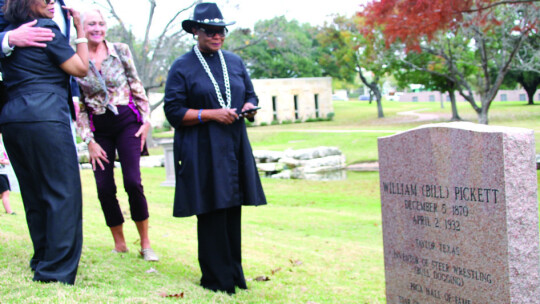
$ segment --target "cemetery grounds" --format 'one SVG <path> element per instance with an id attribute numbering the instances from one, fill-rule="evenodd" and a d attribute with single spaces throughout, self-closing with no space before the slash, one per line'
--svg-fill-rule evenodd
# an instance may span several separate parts
<path id="1" fill-rule="evenodd" d="M 82 170 L 84 244 L 76 285 L 32 283 L 32 273 L 28 265 L 32 250 L 19 193 L 11 193 L 11 204 L 17 215 L 13 216 L 3 213 L 0 217 L 0 303 L 311 303 L 386 303 L 378 172 L 348 172 L 346 181 L 280 180 L 261 178 L 268 200 L 268 206 L 243 208 L 243 264 L 249 290 L 239 291 L 234 296 L 206 291 L 198 285 L 200 274 L 197 257 L 196 218 L 172 218 L 173 188 L 159 186 L 165 179 L 165 168 L 142 168 L 143 183 L 150 209 L 150 235 L 153 247 L 162 260 L 156 263 L 144 262 L 138 255 L 138 238 L 135 227 L 130 219 L 127 198 L 123 190 L 120 172 L 116 172 L 119 199 L 126 218 L 124 230 L 130 251 L 125 254 L 112 254 L 113 243 L 97 199 L 93 175 L 90 170 Z M 415 127 L 426 123 L 445 122 L 451 117 L 449 104 L 442 110 L 439 103 L 429 102 L 410 103 L 384 102 L 385 119 L 376 119 L 376 105 L 364 101 L 334 101 L 335 118 L 331 121 L 252 127 L 248 129 L 253 149 L 277 150 L 309 148 L 320 146 L 338 146 L 347 157 L 347 164 L 377 161 L 377 138 Z M 528 106 L 521 102 L 495 102 L 490 109 L 490 124 L 535 129 L 536 153 L 540 153 L 540 105 Z M 476 115 L 467 103 L 459 103 L 459 113 L 463 119 L 476 122 Z M 150 154 L 163 154 L 160 148 L 152 148 Z"/>

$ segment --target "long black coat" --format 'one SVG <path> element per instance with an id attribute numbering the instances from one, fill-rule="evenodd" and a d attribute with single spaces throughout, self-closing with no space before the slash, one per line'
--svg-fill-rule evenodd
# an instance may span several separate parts
<path id="1" fill-rule="evenodd" d="M 230 125 L 225 125 L 212 121 L 192 126 L 182 126 L 182 120 L 188 109 L 216 109 L 220 107 L 215 90 L 210 79 L 193 51 L 192 51 L 175 60 L 169 72 L 165 92 L 165 113 L 168 120 L 175 129 L 174 142 L 174 153 L 176 176 L 176 185 L 173 216 L 182 217 L 207 213 L 215 210 L 242 205 L 265 205 L 266 201 L 249 141 L 244 120 L 239 120 Z M 246 102 L 258 105 L 258 100 L 245 67 L 240 57 L 227 51 L 223 51 L 229 74 L 232 98 L 231 107 L 240 111 Z M 226 100 L 222 69 L 218 54 L 208 55 L 204 56 L 219 86 L 224 100 Z"/>

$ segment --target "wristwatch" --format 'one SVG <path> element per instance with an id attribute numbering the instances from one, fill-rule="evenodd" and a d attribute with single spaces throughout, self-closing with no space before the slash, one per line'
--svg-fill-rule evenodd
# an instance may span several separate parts
<path id="1" fill-rule="evenodd" d="M 95 141 L 93 137 L 87 137 L 84 141 L 87 145 L 92 142 L 96 142 Z"/>

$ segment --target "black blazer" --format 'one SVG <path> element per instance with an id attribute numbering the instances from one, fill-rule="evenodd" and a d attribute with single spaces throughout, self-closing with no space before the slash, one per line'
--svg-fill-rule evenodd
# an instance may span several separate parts
<path id="1" fill-rule="evenodd" d="M 60 65 L 70 59 L 75 54 L 66 37 L 62 35 L 56 23 L 50 19 L 38 19 L 37 26 L 51 29 L 55 35 L 54 39 L 47 43 L 47 47 L 43 48 L 30 47 L 26 48 L 16 48 L 11 55 L 0 59 L 2 63 L 2 70 L 5 77 L 4 81 L 8 95 L 8 101 L 3 108 L 0 114 L 0 124 L 15 122 L 33 122 L 54 121 L 69 124 L 70 115 L 68 104 L 74 104 L 67 102 L 70 90 L 69 83 L 70 76 L 60 68 Z M 6 29 L 15 28 L 19 25 L 12 24 Z"/>
<path id="2" fill-rule="evenodd" d="M 77 119 L 76 118 L 74 107 L 73 103 L 71 101 L 73 96 L 79 96 L 80 94 L 78 85 L 74 77 L 70 77 L 70 81 L 69 79 L 71 89 L 70 92 L 70 96 L 68 100 L 71 114 L 73 120 Z M 4 31 L 9 24 L 4 18 L 4 14 L 2 9 L 0 9 L 0 58 L 6 57 L 1 47 L 1 43 L 3 40 L 6 32 Z M 68 18 L 67 12 L 65 10 L 61 10 L 63 15 L 66 22 L 66 37 L 69 41 L 70 35 L 70 21 Z M 5 100 L 3 95 L 2 97 L 0 91 L 0 103 L 4 104 Z M 62 6 L 66 5 L 65 4 L 64 0 L 56 0 Z M 4 6 L 5 1 L 4 0 L 0 0 L 0 8 Z M 0 108 L 1 111 L 1 105 Z"/>

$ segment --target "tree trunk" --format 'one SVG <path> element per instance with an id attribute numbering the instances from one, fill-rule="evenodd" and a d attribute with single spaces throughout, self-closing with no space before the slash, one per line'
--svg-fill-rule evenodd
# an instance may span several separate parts
<path id="1" fill-rule="evenodd" d="M 532 86 L 526 86 L 522 84 L 528 96 L 528 105 L 534 105 L 534 94 L 536 93 L 537 89 L 537 83 L 534 87 Z"/>
<path id="2" fill-rule="evenodd" d="M 485 106 L 483 106 L 478 113 L 478 122 L 481 124 L 488 124 L 488 110 L 489 108 Z"/>
<path id="3" fill-rule="evenodd" d="M 457 107 L 457 103 L 455 94 L 455 90 L 450 90 L 448 91 L 451 103 L 451 107 L 452 113 L 451 121 L 461 121 L 462 119 L 460 117 L 458 113 Z"/>
<path id="4" fill-rule="evenodd" d="M 370 83 L 367 80 L 364 76 L 362 72 L 361 67 L 362 66 L 358 65 L 359 75 L 361 80 L 370 90 L 370 97 L 372 92 L 375 95 L 377 103 L 378 113 L 378 118 L 383 118 L 384 116 L 382 106 L 382 96 L 380 91 L 378 85 L 379 76 L 376 76 L 374 80 Z"/>
<path id="5" fill-rule="evenodd" d="M 377 102 L 378 118 L 384 118 L 384 115 L 382 105 L 382 96 L 380 90 L 377 88 L 379 87 L 375 87 L 374 91 L 373 89 L 376 99 Z"/>

